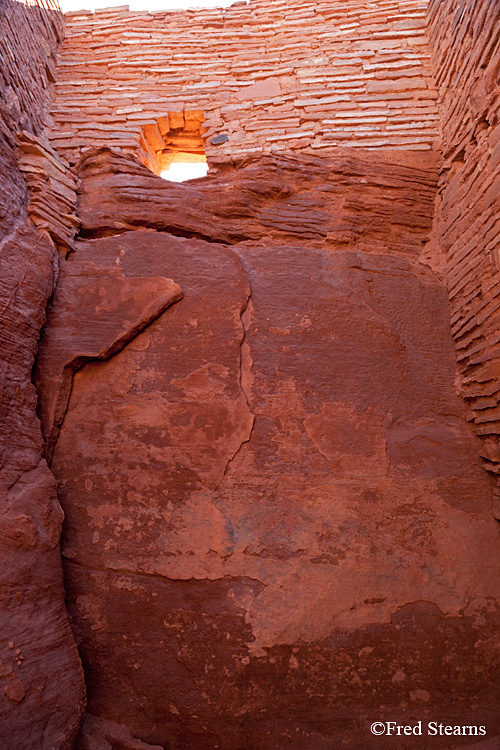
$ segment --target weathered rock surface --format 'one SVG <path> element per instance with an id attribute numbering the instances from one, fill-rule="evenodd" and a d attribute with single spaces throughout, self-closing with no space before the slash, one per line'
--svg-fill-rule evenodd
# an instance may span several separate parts
<path id="1" fill-rule="evenodd" d="M 163 746 L 145 743 L 132 737 L 130 733 L 124 727 L 119 724 L 87 714 L 77 741 L 77 750 L 114 750 L 118 748 L 120 750 L 164 750 Z"/>
<path id="2" fill-rule="evenodd" d="M 39 412 L 45 444 L 46 457 L 50 458 L 69 399 L 73 374 L 91 359 L 105 360 L 114 355 L 164 311 L 168 306 L 182 297 L 182 290 L 171 279 L 127 277 L 118 266 L 102 269 L 91 262 L 84 260 L 80 262 L 61 262 L 57 289 L 49 307 L 49 314 L 55 323 L 48 329 L 39 349 L 34 383 L 44 395 Z"/>
<path id="3" fill-rule="evenodd" d="M 0 249 L 0 320 L 2 324 L 0 374 L 0 490 L 2 498 L 2 515 L 0 591 L 1 619 L 0 715 L 2 747 L 8 750 L 33 750 L 71 747 L 80 722 L 85 702 L 82 670 L 65 609 L 59 541 L 63 514 L 57 499 L 55 481 L 42 456 L 43 444 L 36 412 L 36 398 L 31 375 L 40 330 L 45 318 L 46 304 L 53 289 L 55 270 L 55 250 L 50 240 L 37 232 L 26 220 L 3 239 Z"/>
<path id="4" fill-rule="evenodd" d="M 36 5 L 0 0 L 0 497 L 1 501 L 0 540 L 0 745 L 3 750 L 71 750 L 85 709 L 85 692 L 82 668 L 65 607 L 59 540 L 63 514 L 56 495 L 56 482 L 42 455 L 43 443 L 36 411 L 36 394 L 30 378 L 41 328 L 45 320 L 45 310 L 57 278 L 57 252 L 47 232 L 37 231 L 26 210 L 30 198 L 16 159 L 16 142 L 22 130 L 29 141 L 41 143 L 50 77 L 54 67 L 54 56 L 62 31 L 62 14 L 50 10 L 51 0 Z"/>
<path id="5" fill-rule="evenodd" d="M 231 244 L 247 240 L 290 242 L 312 246 L 325 246 L 388 252 L 416 255 L 429 238 L 433 217 L 437 175 L 437 158 L 435 154 L 415 155 L 390 152 L 374 155 L 367 151 L 362 154 L 339 150 L 338 155 L 328 160 L 291 154 L 243 162 L 239 169 L 196 181 L 196 189 L 159 179 L 139 162 L 109 149 L 90 151 L 82 160 L 79 171 L 83 182 L 79 192 L 78 213 L 81 223 L 80 238 L 104 236 L 130 229 L 147 227 L 183 236 L 190 236 Z"/>
<path id="6" fill-rule="evenodd" d="M 60 294 L 49 315 L 38 373 L 42 413 L 50 413 L 53 388 L 47 351 L 61 352 L 62 331 L 71 342 L 71 359 L 102 349 L 100 325 L 91 328 L 85 308 L 79 326 L 77 305 L 67 296 L 88 295 L 85 267 L 104 278 L 173 279 L 184 295 L 106 361 L 90 361 L 73 374 L 72 391 L 51 462 L 66 515 L 63 550 L 69 611 L 86 672 L 90 716 L 80 740 L 84 749 L 105 746 L 117 731 L 135 748 L 141 742 L 177 750 L 263 750 L 380 747 L 368 730 L 372 721 L 434 719 L 455 724 L 487 724 L 489 735 L 499 731 L 497 671 L 500 665 L 497 558 L 499 530 L 485 509 L 493 488 L 478 461 L 478 447 L 454 388 L 455 369 L 444 287 L 417 258 L 429 233 L 433 173 L 407 161 L 390 167 L 392 177 L 405 173 L 406 185 L 386 214 L 390 230 L 376 222 L 339 242 L 328 243 L 329 222 L 345 222 L 340 196 L 356 192 L 360 213 L 380 215 L 377 187 L 361 193 L 360 184 L 370 184 L 376 160 L 356 161 L 356 185 L 329 169 L 333 197 L 326 197 L 310 173 L 308 198 L 324 209 L 309 245 L 301 232 L 302 222 L 260 219 L 267 185 L 269 216 L 283 215 L 292 198 L 305 201 L 305 162 L 285 160 L 290 181 L 272 181 L 280 162 L 257 162 L 229 175 L 181 186 L 165 185 L 131 161 L 125 188 L 126 161 L 102 151 L 83 162 L 80 216 L 86 237 L 66 263 Z M 404 747 L 423 747 L 419 738 L 407 738 Z M 452 747 L 449 738 L 437 738 L 436 747 Z M 380 160 L 381 183 L 389 167 Z"/>
<path id="7" fill-rule="evenodd" d="M 58 248 L 64 253 L 73 248 L 73 238 L 79 222 L 73 212 L 76 206 L 76 183 L 74 175 L 67 169 L 68 164 L 63 162 L 58 155 L 50 146 L 46 139 L 38 137 L 23 130 L 18 139 L 19 166 L 28 187 L 30 200 L 27 208 L 28 214 L 37 228 L 47 231 Z"/>
<path id="8" fill-rule="evenodd" d="M 486 0 L 237 3 L 231 9 L 152 14 L 121 9 L 73 14 L 56 74 L 55 53 L 64 33 L 57 0 L 0 1 L 0 745 L 2 750 L 72 750 L 85 705 L 83 673 L 65 609 L 59 544 L 63 513 L 44 457 L 31 371 L 48 300 L 56 289 L 58 253 L 76 252 L 63 263 L 36 369 L 46 458 L 51 458 L 66 513 L 63 549 L 68 608 L 84 661 L 91 703 L 76 743 L 78 750 L 330 750 L 337 747 L 378 749 L 384 741 L 369 733 L 373 719 L 486 725 L 488 739 L 433 737 L 432 747 L 494 749 L 500 739 L 498 525 L 488 515 L 493 483 L 480 470 L 476 457 L 498 478 L 500 464 L 498 387 L 499 15 L 496 3 Z M 211 165 L 236 168 L 187 186 L 158 181 L 129 152 L 156 169 L 172 150 L 193 147 L 202 155 L 202 136 Z M 455 377 L 444 288 L 418 258 L 441 271 L 450 301 L 460 378 Z M 441 116 L 442 154 L 438 216 L 432 229 Z M 426 738 L 397 738 L 397 747 L 423 748 Z M 48 100 L 56 83 L 53 130 L 49 135 Z M 472 408 L 472 419 L 455 395 L 454 381 Z M 275 154 L 259 161 L 243 161 L 246 155 Z M 385 149 L 423 150 L 425 157 Z M 74 209 L 80 167 L 79 217 Z M 87 150 L 104 144 L 124 151 Z"/>

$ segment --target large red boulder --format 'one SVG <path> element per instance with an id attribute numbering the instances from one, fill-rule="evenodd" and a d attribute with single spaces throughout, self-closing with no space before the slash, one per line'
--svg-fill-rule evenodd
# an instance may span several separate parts
<path id="1" fill-rule="evenodd" d="M 351 161 L 356 182 L 330 170 L 330 200 L 312 173 L 308 191 L 304 188 L 309 162 L 289 161 L 286 194 L 273 193 L 268 216 L 284 216 L 291 205 L 325 206 L 316 236 L 307 242 L 293 222 L 264 225 L 248 193 L 239 230 L 229 229 L 228 206 L 234 207 L 231 227 L 239 227 L 230 174 L 182 186 L 168 186 L 131 163 L 128 188 L 116 186 L 126 167 L 102 152 L 85 162 L 81 214 L 86 237 L 65 265 L 41 346 L 37 379 L 44 420 L 67 361 L 75 362 L 51 463 L 66 516 L 63 549 L 68 606 L 86 673 L 89 713 L 80 741 L 82 748 L 159 746 L 173 750 L 379 748 L 382 740 L 369 734 L 372 721 L 441 721 L 454 725 L 487 725 L 489 734 L 497 731 L 500 583 L 495 568 L 499 530 L 486 508 L 493 488 L 478 459 L 478 447 L 454 388 L 455 367 L 445 289 L 432 271 L 418 260 L 430 231 L 432 171 L 423 165 L 380 161 L 376 185 L 364 192 L 362 184 L 374 182 L 374 157 Z M 129 311 L 119 305 L 120 292 L 109 298 L 99 280 L 112 278 L 128 281 Z M 158 301 L 158 310 L 139 328 L 144 292 Z M 389 175 L 402 202 L 383 207 Z M 351 217 L 355 191 L 359 215 L 376 217 L 366 229 Z M 279 165 L 263 163 L 259 190 L 264 196 L 266 175 Z M 169 304 L 163 297 L 165 279 L 174 280 Z M 119 337 L 122 345 L 103 353 L 103 344 Z M 450 747 L 449 736 L 432 738 L 436 747 Z M 421 737 L 411 736 L 404 746 L 423 748 Z M 202 231 L 197 231 L 192 206 L 199 206 Z M 147 178 L 156 192 L 150 202 L 143 181 Z M 251 181 L 243 167 L 234 181 Z M 132 208 L 137 176 L 139 207 Z M 168 231 L 176 214 L 178 236 Z M 259 161 L 247 168 L 258 179 Z M 338 230 L 320 229 L 335 220 Z M 85 270 L 92 268 L 93 289 Z"/>

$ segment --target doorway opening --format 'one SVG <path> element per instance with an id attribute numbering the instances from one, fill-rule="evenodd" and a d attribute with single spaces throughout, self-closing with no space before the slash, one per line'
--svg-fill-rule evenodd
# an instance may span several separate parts
<path id="1" fill-rule="evenodd" d="M 159 118 L 154 122 L 147 123 L 142 126 L 142 135 L 141 144 L 145 154 L 144 161 L 150 170 L 165 179 L 178 182 L 205 176 L 208 171 L 208 166 L 202 137 L 204 114 L 202 110 L 187 110 L 182 112 L 170 112 Z"/>

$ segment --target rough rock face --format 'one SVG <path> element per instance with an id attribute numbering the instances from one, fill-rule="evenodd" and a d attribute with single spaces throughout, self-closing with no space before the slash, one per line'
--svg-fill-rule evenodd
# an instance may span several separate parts
<path id="1" fill-rule="evenodd" d="M 489 737 L 499 732 L 497 671 L 500 665 L 497 558 L 499 528 L 483 509 L 493 487 L 478 461 L 478 447 L 454 388 L 455 368 L 445 289 L 419 257 L 430 234 L 435 183 L 434 163 L 417 157 L 363 156 L 326 161 L 297 158 L 256 161 L 235 172 L 180 186 L 166 184 L 129 159 L 101 150 L 83 161 L 79 211 L 83 239 L 64 265 L 41 345 L 37 376 L 43 431 L 55 441 L 52 462 L 66 516 L 63 549 L 68 605 L 86 674 L 90 710 L 79 740 L 81 749 L 162 747 L 168 750 L 330 750 L 333 746 L 379 748 L 368 728 L 373 720 L 436 720 L 457 724 L 487 724 Z M 436 738 L 435 747 L 458 747 L 464 739 Z M 421 739 L 411 737 L 403 747 L 422 747 Z"/>
<path id="2" fill-rule="evenodd" d="M 54 322 L 46 332 L 44 343 L 40 351 L 37 363 L 37 370 L 43 372 L 44 396 L 39 409 L 42 423 L 46 455 L 49 459 L 67 408 L 71 389 L 73 373 L 91 359 L 106 360 L 115 354 L 165 310 L 168 306 L 182 297 L 181 288 L 169 279 L 158 278 L 148 279 L 137 277 L 128 278 L 119 267 L 101 268 L 88 261 L 66 263 L 62 261 L 60 267 L 60 274 L 56 292 L 50 306 L 50 313 Z"/>
<path id="3" fill-rule="evenodd" d="M 369 252 L 379 251 L 418 255 L 429 236 L 433 217 L 437 175 L 437 158 L 435 154 L 414 156 L 391 152 L 379 155 L 338 150 L 335 158 L 327 160 L 290 154 L 243 161 L 237 170 L 198 180 L 186 201 L 186 186 L 158 179 L 138 161 L 126 157 L 114 150 L 100 149 L 86 154 L 80 165 L 81 185 L 78 202 L 81 238 L 94 238 L 138 228 L 149 228 L 173 234 L 232 244 L 248 240 L 267 241 L 270 237 L 277 245 L 289 242 L 309 246 L 358 249 Z"/>
<path id="4" fill-rule="evenodd" d="M 41 455 L 43 446 L 39 422 L 36 416 L 36 395 L 30 378 L 40 329 L 45 319 L 45 307 L 53 288 L 54 274 L 54 249 L 50 241 L 21 219 L 20 224 L 1 242 L 0 267 L 0 317 L 2 329 L 2 357 L 0 365 L 0 491 L 2 498 L 2 515 L 0 591 L 1 612 L 0 715 L 2 746 L 5 750 L 70 748 L 79 725 L 84 704 L 84 688 L 81 667 L 65 609 L 59 542 L 63 514 L 57 499 L 55 480 Z"/>
<path id="5" fill-rule="evenodd" d="M 63 514 L 56 495 L 56 482 L 42 455 L 43 443 L 36 411 L 36 394 L 30 378 L 41 328 L 45 320 L 45 310 L 57 278 L 57 252 L 47 232 L 38 232 L 27 214 L 28 192 L 16 159 L 16 141 L 22 130 L 32 142 L 38 139 L 43 127 L 49 81 L 54 65 L 54 55 L 62 30 L 61 13 L 49 12 L 50 0 L 41 7 L 0 0 L 0 413 L 0 491 L 1 505 L 0 566 L 0 745 L 3 750 L 71 750 L 86 705 L 83 672 L 65 607 L 59 540 Z"/>

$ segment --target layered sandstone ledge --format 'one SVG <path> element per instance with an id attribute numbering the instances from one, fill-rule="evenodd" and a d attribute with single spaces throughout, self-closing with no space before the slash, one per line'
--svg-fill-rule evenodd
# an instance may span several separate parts
<path id="1" fill-rule="evenodd" d="M 379 3 L 330 1 L 289 3 L 253 0 L 223 9 L 170 12 L 129 12 L 127 6 L 84 14 L 72 13 L 66 15 L 66 38 L 59 55 L 52 144 L 73 163 L 85 147 L 96 145 L 116 146 L 140 154 L 141 124 L 154 125 L 160 116 L 185 109 L 205 111 L 205 143 L 209 164 L 228 163 L 245 155 L 284 150 L 324 155 L 336 147 L 431 149 L 439 134 L 435 89 L 429 64 L 430 53 L 426 33 L 426 5 L 419 0 L 389 0 Z M 211 138 L 222 133 L 229 137 L 225 143 L 213 146 Z"/>

